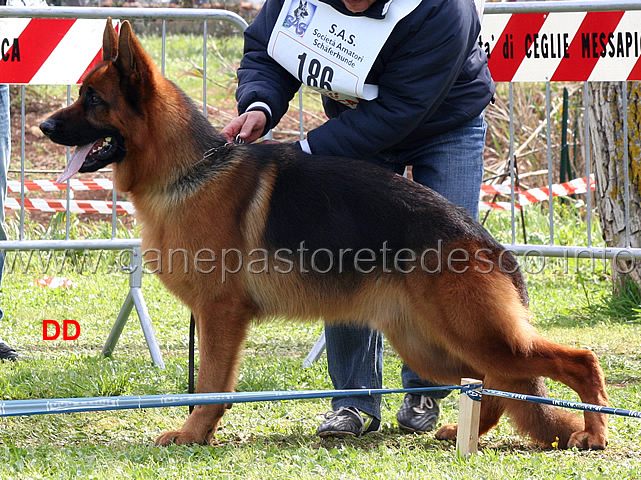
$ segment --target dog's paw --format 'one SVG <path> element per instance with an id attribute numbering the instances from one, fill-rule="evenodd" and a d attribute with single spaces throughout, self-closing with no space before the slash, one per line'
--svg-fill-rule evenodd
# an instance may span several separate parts
<path id="1" fill-rule="evenodd" d="M 443 440 L 452 441 L 456 440 L 457 434 L 458 424 L 449 424 L 443 426 L 439 428 L 435 435 L 438 440 Z"/>
<path id="2" fill-rule="evenodd" d="M 608 442 L 606 434 L 597 434 L 583 430 L 585 431 L 574 432 L 570 437 L 568 441 L 568 448 L 572 448 L 598 450 L 602 450 L 606 448 Z"/>
<path id="3" fill-rule="evenodd" d="M 157 437 L 154 443 L 157 446 L 168 446 L 174 444 L 178 445 L 185 444 L 194 444 L 207 445 L 208 441 L 201 436 L 194 435 L 193 433 L 178 430 L 176 431 L 169 431 L 164 433 Z"/>

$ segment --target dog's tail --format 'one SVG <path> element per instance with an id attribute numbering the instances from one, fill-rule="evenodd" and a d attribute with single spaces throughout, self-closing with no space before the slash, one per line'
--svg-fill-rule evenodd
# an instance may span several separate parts
<path id="1" fill-rule="evenodd" d="M 493 398 L 504 404 L 504 408 L 518 431 L 523 434 L 527 435 L 538 444 L 544 447 L 566 448 L 570 437 L 573 433 L 584 429 L 584 421 L 582 417 L 572 412 L 548 405 L 517 400 Z M 543 397 L 547 397 L 547 391 L 542 377 L 538 377 L 528 381 L 499 385 L 493 382 L 489 384 L 484 381 L 484 387 L 492 389 L 504 389 L 511 392 Z"/>

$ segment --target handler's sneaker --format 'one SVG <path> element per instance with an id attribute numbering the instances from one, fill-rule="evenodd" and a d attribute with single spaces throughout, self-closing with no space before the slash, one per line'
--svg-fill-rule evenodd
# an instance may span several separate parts
<path id="1" fill-rule="evenodd" d="M 436 425 L 440 411 L 439 406 L 439 400 L 424 395 L 407 393 L 405 396 L 402 404 L 397 414 L 397 421 L 401 429 L 413 433 L 425 433 L 434 429 Z"/>
<path id="2" fill-rule="evenodd" d="M 317 429 L 317 434 L 322 437 L 333 437 L 360 436 L 369 433 L 373 433 L 380 432 L 380 420 L 364 413 L 354 407 L 341 407 L 337 412 L 328 412 L 325 419 Z"/>
<path id="3" fill-rule="evenodd" d="M 8 345 L 2 341 L 0 341 L 0 360 L 4 361 L 5 360 L 16 361 L 19 356 L 17 352 L 12 348 Z"/>

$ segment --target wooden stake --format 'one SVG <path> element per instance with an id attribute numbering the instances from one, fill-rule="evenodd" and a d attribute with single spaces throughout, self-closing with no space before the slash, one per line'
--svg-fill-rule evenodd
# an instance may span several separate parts
<path id="1" fill-rule="evenodd" d="M 481 402 L 475 401 L 470 398 L 465 394 L 461 393 L 459 399 L 459 420 L 457 432 L 457 450 L 460 455 L 467 456 L 474 454 L 478 452 L 478 438 L 480 414 Z M 465 385 L 472 384 L 481 386 L 482 382 L 479 380 L 468 378 L 463 378 L 460 385 Z"/>

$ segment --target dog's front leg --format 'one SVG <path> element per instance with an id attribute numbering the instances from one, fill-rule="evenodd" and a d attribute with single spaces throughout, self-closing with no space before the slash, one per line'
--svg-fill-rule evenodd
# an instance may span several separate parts
<path id="1" fill-rule="evenodd" d="M 213 306 L 208 308 L 206 312 L 194 313 L 198 337 L 200 364 L 196 389 L 198 393 L 213 392 L 231 392 L 235 388 L 239 352 L 243 343 L 251 316 L 248 309 L 240 307 L 240 302 L 227 301 L 222 304 L 218 302 Z M 226 409 L 226 405 L 197 405 L 184 424 L 179 430 L 166 432 L 155 440 L 156 445 L 166 446 L 172 444 L 208 444 L 215 431 Z"/>

